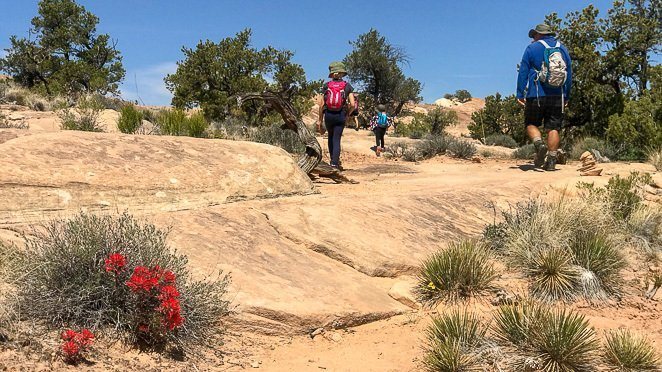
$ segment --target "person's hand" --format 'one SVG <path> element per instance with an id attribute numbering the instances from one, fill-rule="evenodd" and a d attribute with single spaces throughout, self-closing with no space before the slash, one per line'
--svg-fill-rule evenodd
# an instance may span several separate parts
<path id="1" fill-rule="evenodd" d="M 325 130 L 322 125 L 320 121 L 318 121 L 317 124 L 317 131 L 321 134 L 319 135 L 323 135 L 325 132 Z"/>
<path id="2" fill-rule="evenodd" d="M 526 104 L 526 99 L 524 98 L 518 98 L 517 101 L 520 105 L 525 106 Z"/>
<path id="3" fill-rule="evenodd" d="M 569 100 L 565 100 L 564 104 L 564 108 L 565 106 L 567 108 L 569 104 L 570 101 Z"/>

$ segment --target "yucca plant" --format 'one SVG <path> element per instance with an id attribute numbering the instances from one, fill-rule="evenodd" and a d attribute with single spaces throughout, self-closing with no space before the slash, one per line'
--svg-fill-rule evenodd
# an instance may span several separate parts
<path id="1" fill-rule="evenodd" d="M 505 342 L 510 342 L 519 346 L 526 346 L 530 341 L 533 332 L 533 328 L 546 313 L 549 312 L 549 308 L 545 305 L 529 299 L 516 304 L 500 306 L 494 314 L 494 327 L 493 325 L 494 336 L 499 340 Z"/>
<path id="2" fill-rule="evenodd" d="M 483 342 L 487 328 L 476 315 L 465 310 L 454 309 L 439 316 L 432 318 L 432 322 L 427 331 L 427 354 L 424 360 L 425 367 L 429 371 L 446 371 L 451 372 L 473 370 L 479 361 L 474 349 Z"/>
<path id="3" fill-rule="evenodd" d="M 493 288 L 492 283 L 498 276 L 491 262 L 491 253 L 483 244 L 476 241 L 469 240 L 458 243 L 451 243 L 446 249 L 434 254 L 424 261 L 418 275 L 419 284 L 417 290 L 420 300 L 432 306 L 442 301 L 452 301 L 478 295 Z"/>
<path id="4" fill-rule="evenodd" d="M 573 256 L 565 248 L 551 246 L 553 247 L 539 247 L 532 253 L 525 271 L 531 280 L 530 288 L 532 295 L 538 298 L 549 301 L 562 300 L 570 300 L 575 297 L 576 290 L 580 277 L 579 269 L 573 263 Z"/>
<path id="5" fill-rule="evenodd" d="M 608 294 L 617 293 L 621 280 L 620 270 L 625 266 L 625 262 L 621 254 L 614 243 L 604 232 L 583 230 L 578 232 L 571 241 L 570 248 L 574 256 L 574 262 L 577 266 L 581 267 L 579 279 L 584 296 L 588 299 L 605 299 Z"/>
<path id="6" fill-rule="evenodd" d="M 577 372 L 592 370 L 591 363 L 594 359 L 594 354 L 598 347 L 598 343 L 595 337 L 595 333 L 584 316 L 571 310 L 562 309 L 541 312 L 533 327 L 531 337 L 531 345 L 541 366 L 541 372 Z"/>
<path id="7" fill-rule="evenodd" d="M 646 337 L 634 334 L 629 330 L 616 330 L 607 333 L 604 351 L 605 358 L 610 367 L 619 371 L 651 371 L 660 370 L 659 362 L 659 358 L 650 342 Z"/>

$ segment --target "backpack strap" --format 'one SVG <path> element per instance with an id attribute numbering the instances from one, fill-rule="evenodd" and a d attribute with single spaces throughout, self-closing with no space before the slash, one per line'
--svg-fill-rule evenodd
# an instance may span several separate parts
<path id="1" fill-rule="evenodd" d="M 547 42 L 542 39 L 541 40 L 537 40 L 547 49 L 553 48 L 547 43 Z M 557 41 L 555 46 L 553 47 L 555 48 L 559 48 L 561 45 L 560 41 Z"/>

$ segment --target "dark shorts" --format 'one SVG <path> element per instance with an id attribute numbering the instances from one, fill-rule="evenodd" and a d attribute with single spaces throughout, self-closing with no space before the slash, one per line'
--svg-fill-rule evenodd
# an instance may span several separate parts
<path id="1" fill-rule="evenodd" d="M 352 117 L 358 116 L 359 114 L 359 110 L 355 110 L 349 115 Z"/>
<path id="2" fill-rule="evenodd" d="M 546 97 L 532 98 L 526 98 L 525 115 L 525 125 L 534 125 L 538 127 L 543 124 L 545 129 L 550 130 L 559 130 L 562 128 L 563 120 L 563 104 L 561 96 L 544 96 Z"/>

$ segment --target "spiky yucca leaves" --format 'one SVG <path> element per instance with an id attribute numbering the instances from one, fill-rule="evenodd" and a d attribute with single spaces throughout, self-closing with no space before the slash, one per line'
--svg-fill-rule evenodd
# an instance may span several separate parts
<path id="1" fill-rule="evenodd" d="M 625 265 L 624 259 L 614 243 L 604 232 L 598 231 L 578 231 L 571 243 L 570 248 L 574 256 L 574 263 L 581 268 L 581 273 L 579 279 L 580 285 L 584 296 L 588 299 L 606 299 L 608 294 L 612 294 L 617 292 L 621 281 L 620 271 Z"/>
<path id="2" fill-rule="evenodd" d="M 539 312 L 540 316 L 531 329 L 531 345 L 536 353 L 543 372 L 578 372 L 591 370 L 591 363 L 594 359 L 594 353 L 598 347 L 598 343 L 595 337 L 595 333 L 584 316 L 571 310 L 562 309 Z"/>
<path id="3" fill-rule="evenodd" d="M 576 290 L 580 277 L 580 273 L 577 267 L 573 263 L 573 258 L 569 251 L 562 247 L 551 246 L 553 247 L 538 247 L 531 255 L 524 270 L 531 281 L 530 286 L 531 294 L 540 299 L 549 301 L 564 300 L 572 300 L 575 296 Z"/>
<path id="4" fill-rule="evenodd" d="M 491 252 L 482 244 L 475 241 L 464 241 L 459 243 L 451 243 L 446 249 L 434 254 L 424 261 L 418 275 L 419 284 L 417 291 L 421 301 L 431 306 L 443 301 L 452 301 L 480 294 L 493 288 L 492 283 L 498 275 L 491 262 Z"/>
<path id="5" fill-rule="evenodd" d="M 484 339 L 487 328 L 476 315 L 465 310 L 456 309 L 432 318 L 432 322 L 427 331 L 427 354 L 424 360 L 425 367 L 429 371 L 445 371 L 449 372 L 474 370 L 478 362 L 478 358 L 474 350 Z"/>
<path id="6" fill-rule="evenodd" d="M 653 347 L 647 338 L 634 334 L 628 330 L 617 330 L 606 333 L 605 356 L 606 360 L 609 365 L 616 370 L 621 371 L 644 371 L 648 370 L 653 371 L 662 369 L 658 364 L 660 360 Z"/>
<path id="7" fill-rule="evenodd" d="M 549 308 L 545 305 L 531 300 L 526 300 L 516 304 L 500 306 L 494 314 L 494 324 L 493 329 L 495 337 L 500 341 L 509 342 L 519 346 L 526 346 L 530 341 L 532 333 L 532 329 L 543 315 L 544 312 L 550 312 Z"/>

